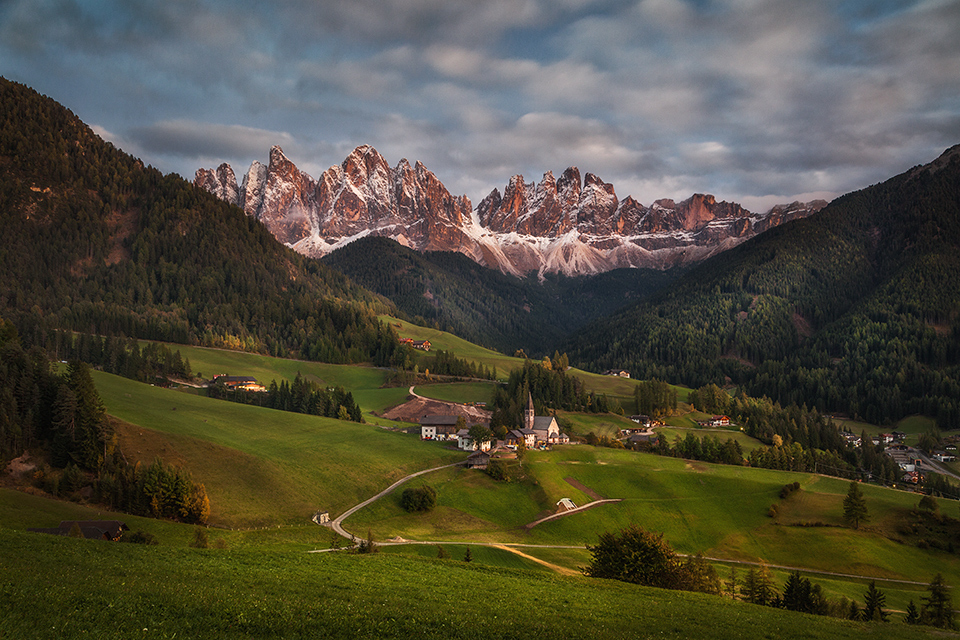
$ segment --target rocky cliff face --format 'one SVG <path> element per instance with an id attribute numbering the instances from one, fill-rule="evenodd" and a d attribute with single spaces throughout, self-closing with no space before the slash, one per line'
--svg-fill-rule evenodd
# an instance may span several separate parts
<path id="1" fill-rule="evenodd" d="M 340 164 L 329 168 L 316 180 L 301 171 L 276 146 L 271 149 L 268 167 L 254 161 L 239 187 L 233 169 L 225 163 L 215 170 L 199 169 L 194 183 L 262 221 L 280 241 L 307 255 L 319 257 L 365 235 L 387 236 L 413 249 L 459 251 L 482 264 L 516 275 L 559 271 L 569 275 L 597 273 L 620 267 L 666 268 L 702 260 L 783 222 L 812 214 L 827 204 L 823 201 L 780 205 L 763 214 L 753 214 L 735 203 L 719 202 L 711 195 L 695 194 L 685 201 L 658 200 L 648 207 L 629 197 L 619 201 L 613 186 L 590 172 L 582 177 L 576 167 L 567 168 L 558 180 L 548 171 L 539 183 L 525 183 L 522 175 L 512 176 L 502 194 L 496 188 L 478 204 L 475 213 L 467 196 L 453 196 L 424 164 L 402 160 L 393 168 L 373 147 L 361 145 Z"/>

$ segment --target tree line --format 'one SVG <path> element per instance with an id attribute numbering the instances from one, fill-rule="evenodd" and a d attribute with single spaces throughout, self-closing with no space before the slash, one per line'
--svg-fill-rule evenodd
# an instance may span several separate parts
<path id="1" fill-rule="evenodd" d="M 170 518 L 190 522 L 205 522 L 209 514 L 209 500 L 203 485 L 194 482 L 185 471 L 163 465 L 159 460 L 147 468 L 127 463 L 118 445 L 118 440 L 92 379 L 89 365 L 79 360 L 70 360 L 62 374 L 39 346 L 23 351 L 12 324 L 0 318 L 0 460 L 6 461 L 28 451 L 45 460 L 34 473 L 31 480 L 34 485 L 56 496 L 71 496 L 84 487 L 91 486 L 93 500 L 108 507 L 139 515 Z"/>
<path id="2" fill-rule="evenodd" d="M 829 600 L 821 587 L 795 571 L 790 574 L 781 589 L 777 588 L 766 566 L 750 567 L 743 578 L 739 577 L 735 566 L 731 566 L 729 580 L 722 582 L 712 565 L 699 554 L 680 558 L 661 534 L 631 523 L 619 531 L 600 534 L 597 545 L 587 545 L 592 561 L 582 570 L 589 577 L 613 579 L 656 588 L 702 592 L 717 595 L 721 594 L 755 604 L 818 615 L 824 615 L 861 621 L 888 621 L 889 613 L 886 609 L 886 595 L 871 581 L 863 597 L 863 606 L 844 597 L 834 601 Z M 954 629 L 954 616 L 949 588 L 938 572 L 929 585 L 920 610 L 911 599 L 903 620 L 909 624 L 923 624 Z"/>
<path id="3" fill-rule="evenodd" d="M 231 389 L 224 385 L 223 381 L 218 381 L 208 388 L 208 395 L 213 398 L 221 399 L 279 410 L 318 416 L 322 416 L 360 423 L 364 422 L 361 409 L 350 392 L 345 390 L 342 386 L 328 387 L 306 379 L 298 372 L 292 384 L 284 380 L 278 385 L 274 378 L 265 392 L 249 391 L 241 389 Z"/>

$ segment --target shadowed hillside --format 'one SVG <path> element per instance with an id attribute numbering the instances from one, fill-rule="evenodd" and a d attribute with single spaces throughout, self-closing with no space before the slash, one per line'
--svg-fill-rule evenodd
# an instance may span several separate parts
<path id="1" fill-rule="evenodd" d="M 572 361 L 599 370 L 609 367 L 626 367 L 641 377 L 656 377 L 692 385 L 731 382 L 742 385 L 750 395 L 767 395 L 784 403 L 805 403 L 821 411 L 844 412 L 883 424 L 917 412 L 935 417 L 941 429 L 960 427 L 960 230 L 960 147 L 953 147 L 933 163 L 913 169 L 886 182 L 837 199 L 817 215 L 779 227 L 713 259 L 685 275 L 674 287 L 584 329 L 566 345 Z"/>

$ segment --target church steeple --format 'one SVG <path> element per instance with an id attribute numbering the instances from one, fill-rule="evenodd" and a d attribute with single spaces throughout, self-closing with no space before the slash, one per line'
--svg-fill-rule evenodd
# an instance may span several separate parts
<path id="1" fill-rule="evenodd" d="M 528 401 L 527 406 L 524 413 L 524 428 L 529 429 L 533 429 L 534 424 L 535 412 L 534 406 L 532 398 L 532 393 L 528 393 Z"/>

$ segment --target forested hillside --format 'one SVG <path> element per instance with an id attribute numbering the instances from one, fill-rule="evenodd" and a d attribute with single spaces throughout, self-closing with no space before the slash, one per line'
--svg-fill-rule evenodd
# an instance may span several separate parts
<path id="1" fill-rule="evenodd" d="M 623 366 L 640 378 L 655 377 L 691 385 L 737 383 L 753 396 L 767 395 L 783 403 L 805 403 L 821 411 L 844 412 L 878 423 L 889 423 L 913 412 L 934 416 L 942 428 L 960 428 L 960 170 L 960 147 L 953 147 L 932 164 L 916 168 L 886 182 L 840 198 L 813 217 L 779 227 L 699 266 L 668 290 L 583 330 L 565 346 L 572 362 L 595 369 Z"/>
<path id="2" fill-rule="evenodd" d="M 53 330 L 69 330 L 235 348 L 335 362 L 388 361 L 397 342 L 394 336 L 377 322 L 374 313 L 391 311 L 394 306 L 348 281 L 339 273 L 280 245 L 262 225 L 175 175 L 165 176 L 100 139 L 68 109 L 24 86 L 0 78 L 0 220 L 4 236 L 0 251 L 0 315 L 14 322 L 27 344 L 47 344 Z"/>
<path id="3" fill-rule="evenodd" d="M 519 279 L 479 265 L 462 254 L 451 252 L 417 252 L 386 238 L 368 237 L 353 242 L 326 257 L 324 263 L 341 271 L 356 282 L 394 302 L 400 310 L 417 323 L 446 330 L 473 342 L 511 354 L 522 348 L 530 356 L 552 352 L 556 344 L 572 331 L 590 321 L 610 313 L 630 302 L 644 298 L 676 279 L 680 270 L 619 269 L 595 276 L 574 278 L 549 273 L 541 283 L 535 276 Z"/>

